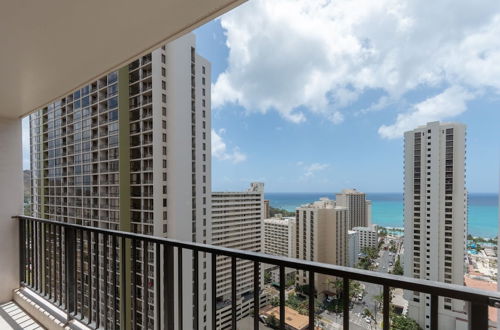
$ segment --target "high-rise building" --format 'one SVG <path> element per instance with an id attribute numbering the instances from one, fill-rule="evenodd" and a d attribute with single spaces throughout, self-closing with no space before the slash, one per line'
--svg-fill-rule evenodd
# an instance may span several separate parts
<path id="1" fill-rule="evenodd" d="M 296 222 L 294 217 L 276 217 L 274 218 L 264 219 L 264 253 L 274 255 L 288 257 L 294 257 L 295 245 L 295 234 Z"/>
<path id="2" fill-rule="evenodd" d="M 274 218 L 264 219 L 264 253 L 272 255 L 294 258 L 296 242 L 295 241 L 296 237 L 295 233 L 296 227 L 296 221 L 294 217 L 285 217 L 277 216 Z M 275 266 L 266 267 L 266 264 L 264 267 L 271 277 L 271 281 L 275 283 L 279 283 L 279 267 Z M 286 277 L 294 278 L 295 269 L 285 268 Z"/>
<path id="3" fill-rule="evenodd" d="M 247 191 L 237 192 L 212 192 L 212 243 L 216 245 L 243 250 L 258 252 L 263 252 L 263 205 L 264 183 L 254 182 Z M 217 260 L 217 329 L 227 329 L 231 327 L 231 258 L 218 255 Z M 253 261 L 237 260 L 237 319 L 248 316 L 253 305 Z M 261 285 L 263 281 L 261 272 Z"/>
<path id="4" fill-rule="evenodd" d="M 210 243 L 211 236 L 210 211 L 211 170 L 210 113 L 210 63 L 195 52 L 195 35 L 188 34 L 119 69 L 93 81 L 30 115 L 31 143 L 32 193 L 33 212 L 35 216 L 82 225 L 206 243 Z M 140 245 L 137 251 L 137 269 L 139 306 L 127 305 L 124 315 L 131 315 L 137 327 L 153 329 L 156 325 L 155 266 L 153 258 L 146 259 L 153 247 Z M 202 254 L 199 258 L 198 304 L 201 329 L 210 324 L 209 302 L 210 282 L 209 259 Z M 183 325 L 190 328 L 193 321 L 194 300 L 193 260 L 187 251 L 183 260 Z M 99 305 L 100 315 L 91 315 L 104 320 L 104 299 L 99 300 L 81 281 L 88 273 L 88 265 L 83 269 L 77 269 L 77 292 L 85 297 L 83 306 L 77 306 L 79 311 L 86 310 L 89 304 Z M 99 280 L 93 273 L 89 280 L 99 283 L 101 296 L 106 295 L 102 283 L 113 280 L 103 270 Z M 77 251 L 87 260 L 95 260 L 97 251 L 93 249 L 88 256 L 86 251 Z M 130 297 L 118 297 L 130 302 Z"/>
<path id="5" fill-rule="evenodd" d="M 378 243 L 378 233 L 376 225 L 372 225 L 368 227 L 355 227 L 351 230 L 348 231 L 348 260 L 347 265 L 350 267 L 354 267 L 357 263 L 359 259 L 359 255 L 362 253 L 365 248 L 376 248 Z"/>
<path id="6" fill-rule="evenodd" d="M 264 218 L 266 218 L 266 219 L 271 217 L 270 214 L 270 201 L 268 200 L 264 200 Z"/>
<path id="7" fill-rule="evenodd" d="M 337 206 L 342 206 L 348 208 L 349 222 L 349 229 L 352 229 L 354 227 L 368 227 L 371 223 L 371 201 L 366 199 L 366 194 L 359 191 L 355 189 L 345 189 L 340 193 L 336 193 L 336 202 Z"/>
<path id="8" fill-rule="evenodd" d="M 321 198 L 320 200 L 312 203 L 303 205 L 296 210 L 296 246 L 294 256 L 299 259 L 321 262 L 343 266 L 347 265 L 347 242 L 348 220 L 348 210 L 344 207 L 336 206 L 336 202 L 327 198 Z M 331 291 L 332 289 L 330 285 L 332 278 L 321 274 L 315 274 L 315 287 L 318 292 Z M 297 273 L 297 284 L 302 285 L 308 284 L 308 271 L 299 270 Z"/>
<path id="9" fill-rule="evenodd" d="M 406 252 L 404 256 L 404 275 L 410 277 L 463 285 L 465 269 L 464 263 L 467 228 L 467 194 L 465 186 L 465 162 L 466 128 L 464 124 L 431 122 L 406 133 L 404 137 L 404 246 Z M 417 321 L 424 330 L 430 328 L 430 295 L 406 292 L 409 302 L 408 315 Z M 457 312 L 463 318 L 464 302 L 445 298 L 439 298 L 439 329 L 455 329 L 455 320 Z"/>

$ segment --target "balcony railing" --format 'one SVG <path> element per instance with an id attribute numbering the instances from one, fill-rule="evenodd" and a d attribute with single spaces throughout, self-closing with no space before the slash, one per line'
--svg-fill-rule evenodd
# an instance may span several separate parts
<path id="1" fill-rule="evenodd" d="M 118 328 L 125 319 L 137 325 L 135 312 L 127 318 L 125 314 L 141 309 L 137 276 L 131 276 L 130 271 L 135 274 L 141 271 L 139 261 L 146 265 L 152 262 L 156 265 L 154 291 L 156 303 L 154 309 L 157 329 L 174 329 L 174 319 L 182 321 L 183 277 L 182 269 L 183 251 L 191 251 L 193 259 L 193 309 L 194 325 L 198 325 L 198 292 L 199 276 L 198 257 L 201 252 L 207 253 L 211 256 L 212 320 L 211 329 L 216 329 L 217 256 L 225 256 L 231 259 L 231 301 L 232 329 L 237 329 L 237 259 L 253 261 L 253 280 L 254 288 L 253 321 L 255 330 L 259 328 L 260 263 L 278 266 L 280 271 L 279 282 L 279 328 L 285 330 L 285 268 L 292 268 L 307 271 L 309 275 L 308 288 L 309 303 L 308 308 L 309 329 L 315 329 L 314 274 L 320 274 L 341 278 L 343 282 L 343 329 L 349 329 L 349 281 L 354 280 L 376 284 L 383 286 L 383 329 L 390 329 L 390 288 L 399 288 L 430 295 L 430 329 L 438 329 L 438 297 L 445 297 L 468 302 L 468 319 L 469 329 L 479 330 L 488 328 L 488 306 L 500 307 L 500 294 L 461 286 L 351 268 L 220 247 L 112 230 L 101 229 L 24 216 L 15 216 L 19 220 L 20 258 L 20 285 L 28 287 L 65 311 L 69 320 L 76 319 L 87 323 L 92 328 Z M 151 315 L 147 303 L 142 315 Z M 174 269 L 177 273 L 178 281 L 174 289 Z M 154 260 L 148 261 L 148 251 L 153 252 Z M 120 297 L 130 297 L 130 306 Z M 177 299 L 178 311 L 174 316 L 174 304 Z M 182 323 L 178 323 L 175 329 L 182 329 Z"/>

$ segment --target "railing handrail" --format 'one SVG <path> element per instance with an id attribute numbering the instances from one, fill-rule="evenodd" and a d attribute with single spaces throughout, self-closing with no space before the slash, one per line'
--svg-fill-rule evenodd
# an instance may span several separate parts
<path id="1" fill-rule="evenodd" d="M 23 215 L 16 215 L 14 219 L 25 219 L 45 223 L 53 224 L 71 228 L 132 239 L 140 240 L 193 250 L 200 252 L 206 252 L 229 257 L 233 257 L 286 267 L 310 271 L 321 274 L 366 282 L 430 294 L 473 302 L 479 304 L 484 304 L 495 307 L 500 307 L 500 292 L 488 291 L 459 285 L 427 280 L 411 278 L 403 276 L 377 272 L 311 261 L 272 255 L 257 252 L 240 250 L 207 244 L 189 242 L 115 230 L 92 227 L 67 223 Z"/>

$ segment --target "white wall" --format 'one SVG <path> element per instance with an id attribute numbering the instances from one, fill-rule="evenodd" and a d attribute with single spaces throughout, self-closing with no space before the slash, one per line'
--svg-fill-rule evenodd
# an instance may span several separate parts
<path id="1" fill-rule="evenodd" d="M 19 287 L 19 246 L 18 221 L 11 219 L 12 216 L 21 214 L 23 206 L 23 185 L 22 162 L 22 138 L 21 119 L 6 119 L 0 118 L 0 230 L 0 303 L 12 300 L 12 290 Z"/>

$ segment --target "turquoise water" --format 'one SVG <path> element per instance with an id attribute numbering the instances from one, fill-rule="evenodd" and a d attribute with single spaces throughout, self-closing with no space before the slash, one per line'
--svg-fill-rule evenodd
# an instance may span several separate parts
<path id="1" fill-rule="evenodd" d="M 498 195 L 494 194 L 479 194 L 469 194 L 469 200 L 468 229 L 469 233 L 475 236 L 490 237 L 494 237 L 498 235 Z M 399 227 L 403 227 L 403 195 L 398 193 L 369 193 L 367 198 L 372 200 L 372 218 L 373 222 L 382 226 Z M 302 204 L 308 203 L 317 200 L 321 197 L 335 198 L 334 194 L 330 193 L 266 193 L 265 198 L 270 200 L 271 206 L 285 209 L 291 211 Z"/>

